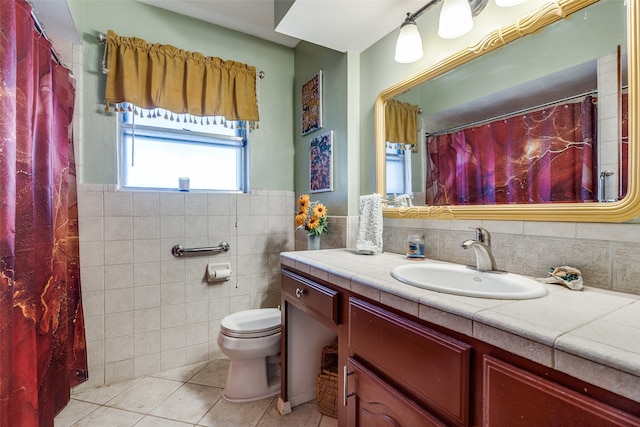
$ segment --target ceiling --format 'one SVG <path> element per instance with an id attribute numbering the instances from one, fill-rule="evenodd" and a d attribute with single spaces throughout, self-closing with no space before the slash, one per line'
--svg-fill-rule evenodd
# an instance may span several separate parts
<path id="1" fill-rule="evenodd" d="M 408 12 L 414 12 L 425 4 L 425 0 L 308 0 L 282 1 L 281 5 L 292 4 L 280 22 L 276 24 L 274 16 L 274 0 L 137 0 L 144 3 L 185 15 L 290 47 L 294 47 L 302 40 L 341 52 L 362 52 L 392 31 L 397 30 Z"/>

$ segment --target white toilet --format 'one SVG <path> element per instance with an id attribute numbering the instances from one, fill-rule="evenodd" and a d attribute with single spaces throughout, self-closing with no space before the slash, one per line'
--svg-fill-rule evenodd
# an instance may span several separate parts
<path id="1" fill-rule="evenodd" d="M 229 369 L 223 396 L 227 400 L 233 402 L 243 402 L 257 400 L 277 395 L 280 391 L 280 349 L 281 327 L 281 313 L 279 309 L 272 308 L 241 311 L 230 315 L 222 319 L 220 331 L 218 335 L 217 342 L 220 349 L 230 360 Z"/>

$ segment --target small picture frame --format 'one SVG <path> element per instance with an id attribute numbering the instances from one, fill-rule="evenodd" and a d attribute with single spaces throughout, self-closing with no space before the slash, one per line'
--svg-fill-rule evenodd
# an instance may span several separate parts
<path id="1" fill-rule="evenodd" d="M 318 129 L 322 128 L 322 69 L 310 79 L 302 85 L 301 112 L 301 132 L 303 136 L 308 134 Z"/>
<path id="2" fill-rule="evenodd" d="M 309 152 L 310 154 L 310 171 L 309 192 L 312 193 L 333 191 L 333 130 L 322 134 L 311 139 Z"/>

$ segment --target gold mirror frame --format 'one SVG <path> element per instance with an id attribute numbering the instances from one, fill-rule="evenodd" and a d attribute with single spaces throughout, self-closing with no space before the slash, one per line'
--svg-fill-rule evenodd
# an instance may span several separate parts
<path id="1" fill-rule="evenodd" d="M 628 74 L 629 92 L 629 149 L 628 189 L 626 197 L 619 201 L 599 203 L 559 203 L 539 204 L 422 206 L 393 208 L 383 207 L 384 217 L 401 218 L 464 219 L 511 220 L 585 222 L 622 222 L 638 217 L 640 213 L 640 203 L 639 182 L 640 176 L 638 115 L 639 111 L 638 87 L 640 82 L 639 55 L 640 43 L 639 20 L 639 0 L 628 0 L 627 9 Z M 514 24 L 492 32 L 478 43 L 465 49 L 430 67 L 382 91 L 377 98 L 375 104 L 376 184 L 376 193 L 386 195 L 385 157 L 385 132 L 384 113 L 386 101 L 405 92 L 415 86 L 434 78 L 526 35 L 534 33 L 546 26 L 566 17 L 577 11 L 597 2 L 599 0 L 559 0 L 558 2 L 548 3 L 519 20 Z"/>

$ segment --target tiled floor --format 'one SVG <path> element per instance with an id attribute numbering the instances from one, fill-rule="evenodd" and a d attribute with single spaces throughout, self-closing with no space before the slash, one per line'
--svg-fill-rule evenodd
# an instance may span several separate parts
<path id="1" fill-rule="evenodd" d="M 186 427 L 190 426 L 245 427 L 293 426 L 298 427 L 337 427 L 337 420 L 323 415 L 317 409 L 316 404 L 312 402 L 295 407 L 292 413 L 283 417 L 274 409 L 277 397 L 246 403 L 230 403 L 221 398 L 228 367 L 228 360 L 212 360 L 212 361 L 177 369 L 122 383 L 74 392 L 68 406 L 55 418 L 55 427 L 77 426 L 104 427 Z"/>

